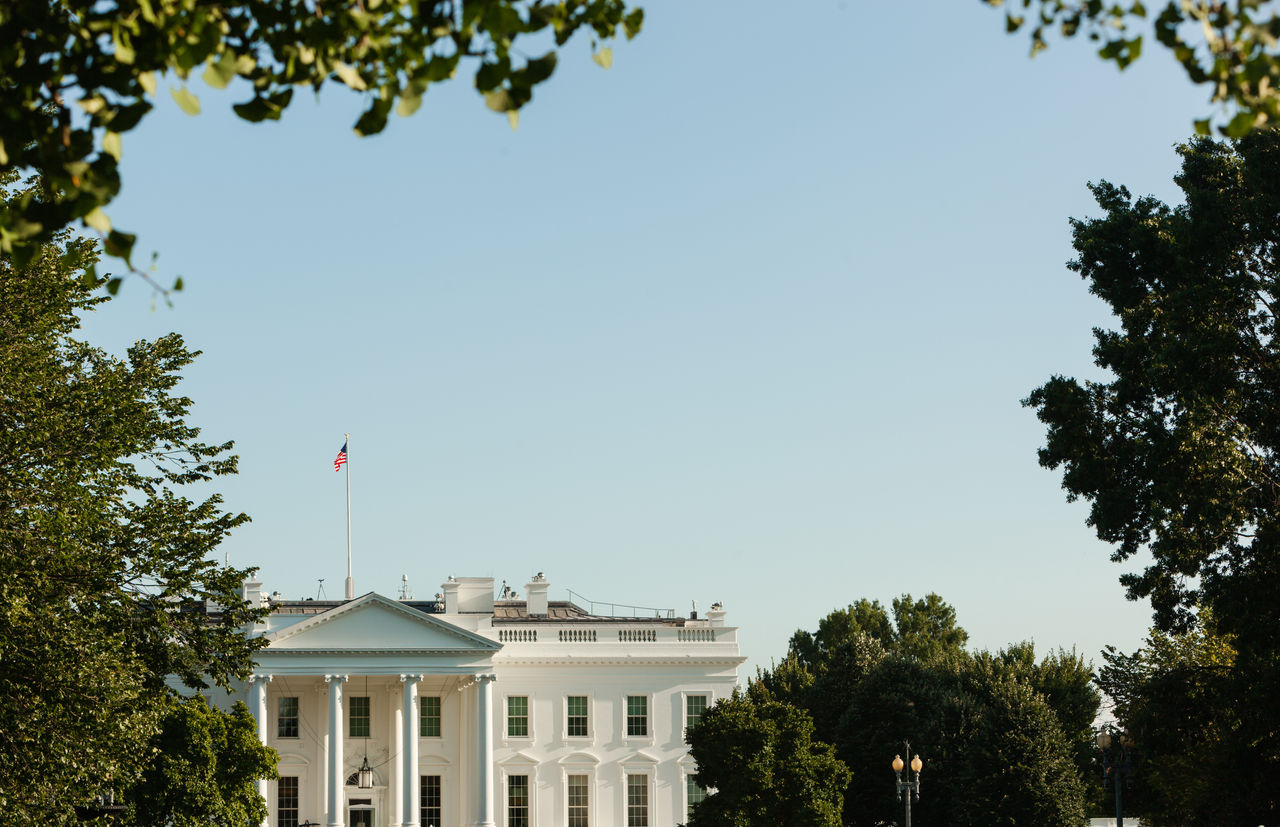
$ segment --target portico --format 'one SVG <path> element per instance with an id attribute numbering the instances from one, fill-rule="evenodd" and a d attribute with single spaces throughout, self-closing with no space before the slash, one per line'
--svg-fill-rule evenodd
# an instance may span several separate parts
<path id="1" fill-rule="evenodd" d="M 420 824 L 423 741 L 427 741 L 431 766 L 443 772 L 426 774 L 431 780 L 452 775 L 448 796 L 452 812 L 472 814 L 464 823 L 480 827 L 494 827 L 491 768 L 493 764 L 493 656 L 502 645 L 378 594 L 370 594 L 327 610 L 303 616 L 264 635 L 270 644 L 257 655 L 257 667 L 249 683 L 250 708 L 257 720 L 259 738 L 281 752 L 280 774 L 298 787 L 298 804 L 277 817 L 280 827 L 309 820 L 331 827 L 416 827 Z M 464 714 L 450 716 L 458 731 L 444 738 L 444 708 Z M 425 686 L 430 688 L 430 714 L 424 718 L 419 692 Z M 368 778 L 361 779 L 359 769 L 366 763 L 372 768 Z M 474 764 L 474 771 L 461 772 L 464 762 Z M 270 800 L 265 780 L 259 790 Z M 323 730 L 313 724 L 325 720 Z"/>

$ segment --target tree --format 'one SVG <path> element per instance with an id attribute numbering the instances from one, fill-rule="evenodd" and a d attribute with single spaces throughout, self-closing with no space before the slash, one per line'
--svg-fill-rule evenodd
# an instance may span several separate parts
<path id="1" fill-rule="evenodd" d="M 1254 128 L 1274 125 L 1280 118 L 1280 48 L 1275 34 L 1280 30 L 1280 13 L 1264 14 L 1269 0 L 1219 0 L 1215 2 L 1186 2 L 1182 0 L 1168 0 L 1154 19 L 1155 40 L 1171 51 L 1193 83 L 1211 86 L 1211 102 L 1236 109 L 1233 118 L 1218 127 L 1222 134 L 1240 138 Z M 1144 35 L 1134 33 L 1132 20 L 1146 21 L 1149 12 L 1141 0 L 1106 4 L 1098 0 L 1011 0 L 1010 6 L 1020 6 L 1021 14 L 1011 8 L 1005 15 L 1006 31 L 1015 32 L 1026 26 L 1029 15 L 1033 56 L 1047 47 L 1046 33 L 1055 28 L 1066 39 L 1085 31 L 1090 40 L 1102 43 L 1098 55 L 1123 69 L 1142 55 Z M 1209 135 L 1211 118 L 1195 122 L 1198 134 Z M 1004 0 L 984 0 L 989 6 L 1004 6 Z"/>
<path id="2" fill-rule="evenodd" d="M 860 600 L 821 619 L 816 633 L 797 631 L 782 662 L 758 674 L 745 693 L 753 701 L 792 704 L 813 717 L 816 738 L 835 747 L 837 757 L 851 769 L 852 777 L 844 792 L 844 824 L 873 826 L 896 822 L 901 806 L 894 798 L 890 762 L 908 740 L 925 757 L 928 794 L 913 805 L 922 821 L 960 825 L 1013 824 L 1069 824 L 1082 822 L 1087 789 L 1096 785 L 1092 763 L 1092 723 L 1100 703 L 1090 669 L 1077 654 L 1058 651 L 1038 660 L 1030 643 L 1016 644 L 996 653 L 964 651 L 967 634 L 958 624 L 955 610 L 935 593 L 917 601 L 906 595 L 893 601 L 893 619 L 879 602 Z M 695 745 L 703 736 L 697 731 L 690 738 Z"/>
<path id="3" fill-rule="evenodd" d="M 185 83 L 198 70 L 207 84 L 221 89 L 232 84 L 250 97 L 232 108 L 243 119 L 254 122 L 280 118 L 299 85 L 319 90 L 328 80 L 341 83 L 364 96 L 368 106 L 354 126 L 361 136 L 382 131 L 393 108 L 402 116 L 415 112 L 429 86 L 453 77 L 465 61 L 475 66 L 474 83 L 489 107 L 512 118 L 556 68 L 557 49 L 583 28 L 592 32 L 593 42 L 612 39 L 621 29 L 630 38 L 639 31 L 644 15 L 621 0 L 376 0 L 330 3 L 320 0 L 9 0 L 0 6 L 0 62 L 7 70 L 0 87 L 0 172 L 21 169 L 35 171 L 48 197 L 20 198 L 0 210 L 0 251 L 25 264 L 54 233 L 78 220 L 104 234 L 107 253 L 129 259 L 135 236 L 114 229 L 103 210 L 120 190 L 121 136 L 136 126 L 152 108 L 159 74 L 172 73 L 183 83 L 171 95 L 186 112 L 196 114 L 201 104 Z M 608 47 L 595 47 L 596 61 L 607 67 L 613 58 Z M 524 49 L 539 49 L 538 57 L 524 57 Z"/>
<path id="4" fill-rule="evenodd" d="M 806 713 L 788 704 L 756 700 L 736 690 L 731 698 L 718 700 L 687 735 L 691 755 L 698 763 L 696 782 L 709 791 L 706 799 L 694 807 L 688 827 L 840 827 L 842 792 L 849 779 L 849 770 L 837 759 L 831 746 L 813 740 L 813 723 Z"/>
<path id="5" fill-rule="evenodd" d="M 1218 633 L 1230 638 L 1236 651 L 1226 701 L 1241 712 L 1241 729 L 1250 735 L 1249 749 L 1232 756 L 1235 763 L 1203 771 L 1231 776 L 1246 763 L 1258 769 L 1265 789 L 1280 789 L 1280 620 L 1280 417 L 1280 343 L 1275 339 L 1280 282 L 1280 133 L 1265 129 L 1231 145 L 1200 138 L 1179 149 L 1183 166 L 1177 180 L 1186 202 L 1173 208 L 1149 197 L 1134 200 L 1124 188 L 1104 182 L 1092 187 L 1104 217 L 1072 222 L 1077 259 L 1070 264 L 1113 309 L 1121 329 L 1095 331 L 1094 359 L 1111 380 L 1082 382 L 1055 375 L 1025 401 L 1048 427 L 1039 462 L 1047 468 L 1061 468 L 1068 498 L 1090 500 L 1089 523 L 1103 541 L 1114 544 L 1117 562 L 1149 553 L 1145 570 L 1120 577 L 1131 599 L 1150 598 L 1157 631 L 1176 634 L 1195 628 L 1197 606 L 1210 610 Z M 1251 821 L 1277 820 L 1274 803 Z"/>
<path id="6" fill-rule="evenodd" d="M 0 254 L 0 447 L 5 464 L 0 483 L 0 750 L 0 810 L 16 822 L 58 824 L 72 818 L 72 808 L 107 788 L 127 789 L 145 768 L 150 741 L 168 707 L 167 676 L 197 689 L 247 675 L 256 646 L 240 630 L 261 612 L 239 600 L 239 585 L 248 572 L 219 565 L 212 552 L 225 534 L 248 518 L 223 511 L 217 495 L 195 502 L 185 495 L 201 483 L 236 470 L 230 443 L 209 446 L 186 420 L 191 401 L 173 393 L 183 367 L 195 357 L 176 334 L 135 344 L 121 360 L 72 337 L 81 315 L 100 303 L 99 283 L 83 276 L 95 254 L 91 243 L 62 232 L 24 264 Z M 223 608 L 213 619 L 189 606 L 208 601 Z M 39 197 L 28 190 L 11 198 Z"/>
<path id="7" fill-rule="evenodd" d="M 1265 764 L 1252 759 L 1234 763 L 1239 757 L 1251 755 L 1253 734 L 1244 729 L 1232 677 L 1236 654 L 1231 637 L 1218 634 L 1211 612 L 1201 612 L 1192 628 L 1176 635 L 1153 629 L 1142 648 L 1130 656 L 1109 648 L 1098 682 L 1115 703 L 1115 717 L 1135 741 L 1133 782 L 1145 823 L 1160 827 L 1189 827 L 1200 824 L 1256 824 L 1275 809 L 1276 794 L 1265 774 Z M 1219 772 L 1230 767 L 1234 794 L 1222 796 Z"/>
<path id="8" fill-rule="evenodd" d="M 835 610 L 819 621 L 817 632 L 797 630 L 789 642 L 789 654 L 816 675 L 824 671 L 829 657 L 845 643 L 859 636 L 865 636 L 878 642 L 887 651 L 923 658 L 962 651 L 968 639 L 968 633 L 956 625 L 956 611 L 937 594 L 931 593 L 921 600 L 914 600 L 908 593 L 892 600 L 892 620 L 879 600 L 860 599 L 846 608 Z"/>
<path id="9" fill-rule="evenodd" d="M 258 741 L 256 722 L 243 702 L 237 702 L 229 713 L 212 708 L 202 695 L 172 700 L 159 730 L 151 741 L 152 760 L 137 785 L 124 796 L 129 805 L 128 820 L 137 825 L 167 824 L 176 827 L 207 827 L 210 823 L 232 825 L 260 824 L 268 814 L 266 804 L 258 792 L 255 779 L 276 777 L 277 752 Z"/>

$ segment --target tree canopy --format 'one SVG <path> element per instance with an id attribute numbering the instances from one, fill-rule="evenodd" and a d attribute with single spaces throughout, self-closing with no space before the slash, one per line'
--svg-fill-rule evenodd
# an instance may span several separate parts
<path id="1" fill-rule="evenodd" d="M 100 284 L 83 274 L 95 255 L 94 244 L 62 232 L 24 264 L 0 253 L 0 443 L 5 466 L 0 478 L 0 740 L 0 809 L 17 822 L 56 824 L 72 818 L 72 808 L 106 789 L 125 790 L 149 761 L 151 741 L 169 707 L 168 678 L 197 689 L 247 675 L 255 646 L 240 630 L 261 611 L 240 601 L 239 587 L 247 572 L 219 564 L 213 551 L 224 536 L 248 517 L 224 511 L 216 494 L 193 500 L 188 495 L 214 477 L 236 471 L 230 443 L 207 445 L 186 418 L 192 401 L 174 393 L 182 369 L 195 357 L 176 334 L 137 343 L 120 359 L 73 337 L 81 316 L 101 302 Z"/>
<path id="2" fill-rule="evenodd" d="M 107 253 L 129 259 L 135 236 L 115 229 L 103 210 L 119 192 L 122 137 L 147 116 L 165 74 L 179 81 L 169 92 L 182 109 L 195 115 L 202 105 L 186 83 L 197 72 L 208 85 L 247 97 L 232 107 L 241 118 L 255 122 L 280 118 L 298 86 L 318 90 L 329 82 L 344 84 L 368 102 L 354 129 L 364 136 L 382 131 L 391 112 L 413 114 L 430 86 L 454 77 L 463 66 L 474 66 L 474 85 L 490 108 L 514 117 L 557 66 L 557 50 L 581 29 L 591 32 L 597 62 L 607 67 L 613 56 L 606 42 L 622 31 L 630 38 L 640 30 L 644 15 L 621 0 L 361 0 L 332 3 L 321 0 L 11 0 L 0 5 L 0 63 L 6 70 L 0 85 L 0 170 L 31 170 L 41 179 L 46 198 L 22 196 L 0 208 L 0 251 L 25 264 L 52 234 L 78 220 L 104 234 Z"/>
<path id="3" fill-rule="evenodd" d="M 926 761 L 923 779 L 927 792 L 913 805 L 923 822 L 961 825 L 1081 823 L 1089 789 L 1097 785 L 1092 770 L 1092 722 L 1100 705 L 1091 670 L 1076 653 L 1060 651 L 1038 659 L 1031 643 L 1015 644 L 997 652 L 970 653 L 963 648 L 968 634 L 958 625 L 955 610 L 937 594 L 918 601 L 907 595 L 893 601 L 893 619 L 879 602 L 862 599 L 819 620 L 817 632 L 797 631 L 785 658 L 750 683 L 745 697 L 756 703 L 795 707 L 813 718 L 815 740 L 833 745 L 836 757 L 852 771 L 843 793 L 843 824 L 873 826 L 896 822 L 901 806 L 895 798 L 890 762 L 908 740 Z M 717 772 L 739 778 L 722 803 L 746 793 L 739 786 L 760 770 L 753 764 L 752 727 L 741 725 L 734 735 L 733 719 L 725 718 L 716 732 Z M 701 727 L 688 735 L 695 756 L 710 753 Z"/>
<path id="4" fill-rule="evenodd" d="M 1108 373 L 1108 381 L 1084 381 L 1054 376 L 1027 399 L 1048 430 L 1039 461 L 1047 468 L 1061 468 L 1068 498 L 1090 501 L 1089 523 L 1103 541 L 1113 544 L 1115 561 L 1150 558 L 1141 572 L 1120 576 L 1130 599 L 1150 598 L 1156 631 L 1175 640 L 1200 628 L 1207 610 L 1215 634 L 1231 642 L 1235 658 L 1212 682 L 1216 699 L 1241 717 L 1229 761 L 1200 771 L 1233 775 L 1247 764 L 1257 775 L 1259 789 L 1280 790 L 1280 601 L 1280 397 L 1280 343 L 1276 337 L 1280 283 L 1280 132 L 1262 129 L 1231 145 L 1201 138 L 1179 148 L 1183 167 L 1175 179 L 1186 200 L 1173 207 L 1151 197 L 1133 198 L 1125 188 L 1105 182 L 1092 186 L 1103 217 L 1073 221 L 1076 258 L 1070 265 L 1113 310 L 1120 329 L 1095 331 L 1094 362 Z M 1246 821 L 1274 823 L 1277 803 L 1258 802 Z M 1188 686 L 1182 699 L 1195 704 Z M 1134 678 L 1129 684 L 1156 686 Z"/>
<path id="5" fill-rule="evenodd" d="M 698 764 L 696 783 L 710 791 L 706 799 L 694 807 L 688 827 L 838 827 L 841 823 L 842 796 L 850 771 L 835 757 L 832 746 L 813 740 L 814 725 L 807 713 L 793 706 L 736 692 L 731 698 L 719 700 L 703 716 L 690 736 L 691 754 Z"/>

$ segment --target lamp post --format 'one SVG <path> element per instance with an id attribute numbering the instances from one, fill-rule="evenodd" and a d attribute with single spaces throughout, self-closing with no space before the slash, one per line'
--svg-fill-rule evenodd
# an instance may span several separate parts
<path id="1" fill-rule="evenodd" d="M 923 764 L 922 760 L 919 755 L 911 756 L 909 742 L 904 741 L 904 749 L 909 761 L 910 771 L 907 775 L 907 780 L 903 781 L 902 772 L 905 763 L 900 755 L 896 755 L 891 764 L 896 775 L 896 793 L 905 805 L 905 827 L 911 827 L 911 798 L 919 799 L 920 783 L 920 774 Z M 914 772 L 914 781 L 911 777 Z"/>
<path id="2" fill-rule="evenodd" d="M 1116 827 L 1123 827 L 1123 789 L 1132 772 L 1131 750 L 1134 745 L 1132 738 L 1126 731 L 1114 736 L 1111 730 L 1105 728 L 1098 731 L 1096 739 L 1103 770 L 1103 787 L 1110 783 L 1114 790 L 1115 799 Z"/>

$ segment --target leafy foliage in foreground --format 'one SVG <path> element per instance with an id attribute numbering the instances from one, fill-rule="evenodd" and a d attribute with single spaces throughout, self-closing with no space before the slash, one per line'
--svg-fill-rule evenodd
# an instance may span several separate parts
<path id="1" fill-rule="evenodd" d="M 169 91 L 185 112 L 198 114 L 201 104 L 185 83 L 195 72 L 216 89 L 234 85 L 249 97 L 232 107 L 241 118 L 254 122 L 281 118 L 297 86 L 318 90 L 332 80 L 362 94 L 368 105 L 354 126 L 362 136 L 382 131 L 393 109 L 403 116 L 415 112 L 430 85 L 453 78 L 465 62 L 475 66 L 474 84 L 491 109 L 514 116 L 556 68 L 557 52 L 578 30 L 589 30 L 594 41 L 609 41 L 621 30 L 629 38 L 639 32 L 644 15 L 621 0 L 239 0 L 5 0 L 0 13 L 0 171 L 29 170 L 39 176 L 47 198 L 22 197 L 0 209 L 0 251 L 26 264 L 53 234 L 77 220 L 105 234 L 107 253 L 129 259 L 135 236 L 114 229 L 103 210 L 119 192 L 122 138 L 150 112 L 162 76 L 169 74 L 180 83 Z M 596 61 L 607 67 L 613 57 L 608 47 L 596 47 Z"/>
<path id="2" fill-rule="evenodd" d="M 1180 148 L 1183 168 L 1175 180 L 1186 196 L 1183 204 L 1170 206 L 1150 197 L 1134 199 L 1125 188 L 1103 182 L 1092 188 L 1104 216 L 1074 222 L 1075 261 L 1070 265 L 1113 310 L 1120 329 L 1095 331 L 1094 361 L 1111 375 L 1110 382 L 1085 382 L 1055 375 L 1026 400 L 1048 428 L 1040 464 L 1061 469 L 1068 498 L 1090 501 L 1089 521 L 1101 539 L 1114 545 L 1114 560 L 1151 555 L 1143 571 L 1120 577 L 1131 599 L 1150 598 L 1157 631 L 1148 648 L 1169 676 L 1195 676 L 1196 682 L 1150 682 L 1139 674 L 1111 687 L 1149 687 L 1151 709 L 1178 702 L 1203 709 L 1205 692 L 1238 719 L 1199 769 L 1208 778 L 1251 776 L 1248 812 L 1233 823 L 1275 823 L 1280 814 L 1280 726 L 1280 480 L 1280 340 L 1276 339 L 1280 288 L 1280 135 L 1268 128 L 1231 145 L 1200 139 Z M 1185 660 L 1195 662 L 1200 627 L 1231 644 L 1235 658 L 1208 671 L 1171 669 L 1163 646 L 1188 647 Z M 1169 783 L 1169 802 L 1152 801 L 1153 810 L 1171 808 L 1195 786 Z M 1168 738 L 1157 748 L 1173 756 L 1176 739 Z M 1184 750 L 1198 750 L 1189 729 Z"/>
<path id="3" fill-rule="evenodd" d="M 247 571 L 221 566 L 212 552 L 225 535 L 248 518 L 223 511 L 218 496 L 189 500 L 186 492 L 215 476 L 236 471 L 230 443 L 210 446 L 186 420 L 191 400 L 173 394 L 182 370 L 194 357 L 176 334 L 135 344 L 121 360 L 74 338 L 79 316 L 99 304 L 97 285 L 82 277 L 95 255 L 93 244 L 63 232 L 24 264 L 0 254 L 0 458 L 0 642 L 0 810 L 17 823 L 59 824 L 71 818 L 71 808 L 108 789 L 126 790 L 151 758 L 150 743 L 169 707 L 168 676 L 196 689 L 247 674 L 255 647 L 239 630 L 260 613 L 240 601 L 239 586 Z M 225 607 L 215 623 L 189 606 L 206 600 Z"/>

